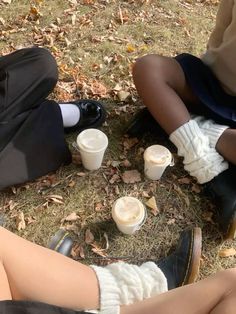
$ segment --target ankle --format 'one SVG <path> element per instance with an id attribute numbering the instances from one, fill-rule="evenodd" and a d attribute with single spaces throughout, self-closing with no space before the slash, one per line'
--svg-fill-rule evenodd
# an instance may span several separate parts
<path id="1" fill-rule="evenodd" d="M 75 125 L 79 122 L 80 118 L 80 112 L 79 108 L 76 105 L 68 103 L 66 104 L 59 104 L 61 111 L 63 123 L 64 128 L 76 126 Z"/>

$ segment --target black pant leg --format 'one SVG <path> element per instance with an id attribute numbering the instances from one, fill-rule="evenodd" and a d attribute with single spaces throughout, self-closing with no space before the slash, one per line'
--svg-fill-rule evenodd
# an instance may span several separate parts
<path id="1" fill-rule="evenodd" d="M 67 164 L 71 162 L 71 154 L 65 141 L 63 125 L 60 107 L 54 101 L 44 100 L 53 89 L 57 81 L 58 74 L 55 60 L 47 50 L 39 48 L 30 48 L 21 50 L 7 56 L 0 58 L 0 189 L 13 185 L 29 181 L 46 174 L 57 169 L 63 164 Z"/>
<path id="2" fill-rule="evenodd" d="M 57 82 L 58 76 L 57 64 L 50 52 L 42 48 L 27 48 L 25 49 L 19 50 L 9 55 L 0 58 L 0 123 L 4 123 L 10 119 L 13 118 L 19 114 L 37 106 L 48 96 L 55 86 Z"/>

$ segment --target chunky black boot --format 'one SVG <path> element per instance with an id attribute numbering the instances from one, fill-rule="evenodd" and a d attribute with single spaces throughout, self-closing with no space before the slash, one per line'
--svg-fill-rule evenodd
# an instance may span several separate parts
<path id="1" fill-rule="evenodd" d="M 192 283 L 194 282 L 198 274 L 200 264 L 201 252 L 202 240 L 201 229 L 196 227 L 197 228 L 188 229 L 184 230 L 181 234 L 175 251 L 165 258 L 160 260 L 155 264 L 161 269 L 165 276 L 167 280 L 169 290 L 174 289 L 181 286 Z"/>
<path id="2" fill-rule="evenodd" d="M 66 256 L 70 256 L 73 244 L 73 241 L 69 235 L 69 233 L 62 229 L 59 229 L 51 239 L 49 243 L 49 248 L 56 251 L 61 254 Z"/>
<path id="3" fill-rule="evenodd" d="M 211 181 L 205 185 L 205 193 L 213 199 L 216 204 L 217 208 L 216 207 L 217 213 L 217 220 L 218 224 L 226 239 L 234 239 L 236 235 L 236 166 L 230 166 L 230 168 L 221 173 Z"/>
<path id="4" fill-rule="evenodd" d="M 162 137 L 167 137 L 167 135 L 150 113 L 147 108 L 142 108 L 128 123 L 128 125 L 125 131 L 125 133 L 131 137 L 135 137 L 139 138 L 149 132 L 153 134 L 158 135 Z"/>

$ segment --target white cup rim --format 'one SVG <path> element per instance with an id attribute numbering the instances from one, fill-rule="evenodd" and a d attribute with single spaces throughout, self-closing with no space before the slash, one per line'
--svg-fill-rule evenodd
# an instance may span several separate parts
<path id="1" fill-rule="evenodd" d="M 137 198 L 129 196 L 125 196 L 118 198 L 113 205 L 112 210 L 112 217 L 116 224 L 122 226 L 132 227 L 133 226 L 137 226 L 141 223 L 142 223 L 146 216 L 146 209 L 142 202 L 137 199 Z M 134 222 L 135 223 L 123 222 L 117 221 L 115 213 L 115 206 L 120 199 L 125 197 L 128 197 L 134 199 L 134 200 L 139 202 L 142 207 L 140 207 L 140 209 L 142 208 L 142 214 L 138 221 Z"/>
<path id="2" fill-rule="evenodd" d="M 76 139 L 76 143 L 78 150 L 84 151 L 84 152 L 93 154 L 94 153 L 98 153 L 102 151 L 105 151 L 108 145 L 108 138 L 106 134 L 100 130 L 94 128 L 90 128 L 88 129 L 87 129 L 78 134 L 77 138 Z M 93 130 L 102 135 L 104 139 L 104 145 L 100 148 L 96 150 L 85 149 L 81 144 L 79 141 L 79 137 L 86 133 L 87 132 L 91 130 Z"/>
<path id="3" fill-rule="evenodd" d="M 152 145 L 146 148 L 143 155 L 144 161 L 148 163 L 152 164 L 158 167 L 166 167 L 170 165 L 173 165 L 173 156 L 172 154 L 167 147 L 163 146 L 164 145 L 154 144 L 156 145 Z M 167 153 L 168 151 L 169 156 L 164 163 L 155 163 L 151 161 L 146 157 L 147 153 L 150 148 L 155 147 L 153 146 L 157 146 L 161 147 L 161 148 L 166 150 Z"/>

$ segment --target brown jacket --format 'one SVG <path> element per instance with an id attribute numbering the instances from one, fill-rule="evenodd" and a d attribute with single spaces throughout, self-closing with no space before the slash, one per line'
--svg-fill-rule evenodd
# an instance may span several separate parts
<path id="1" fill-rule="evenodd" d="M 221 0 L 216 20 L 216 24 L 214 29 L 210 37 L 207 48 L 207 52 L 203 55 L 202 60 L 208 65 L 209 65 L 228 93 L 236 96 L 236 0 Z"/>

